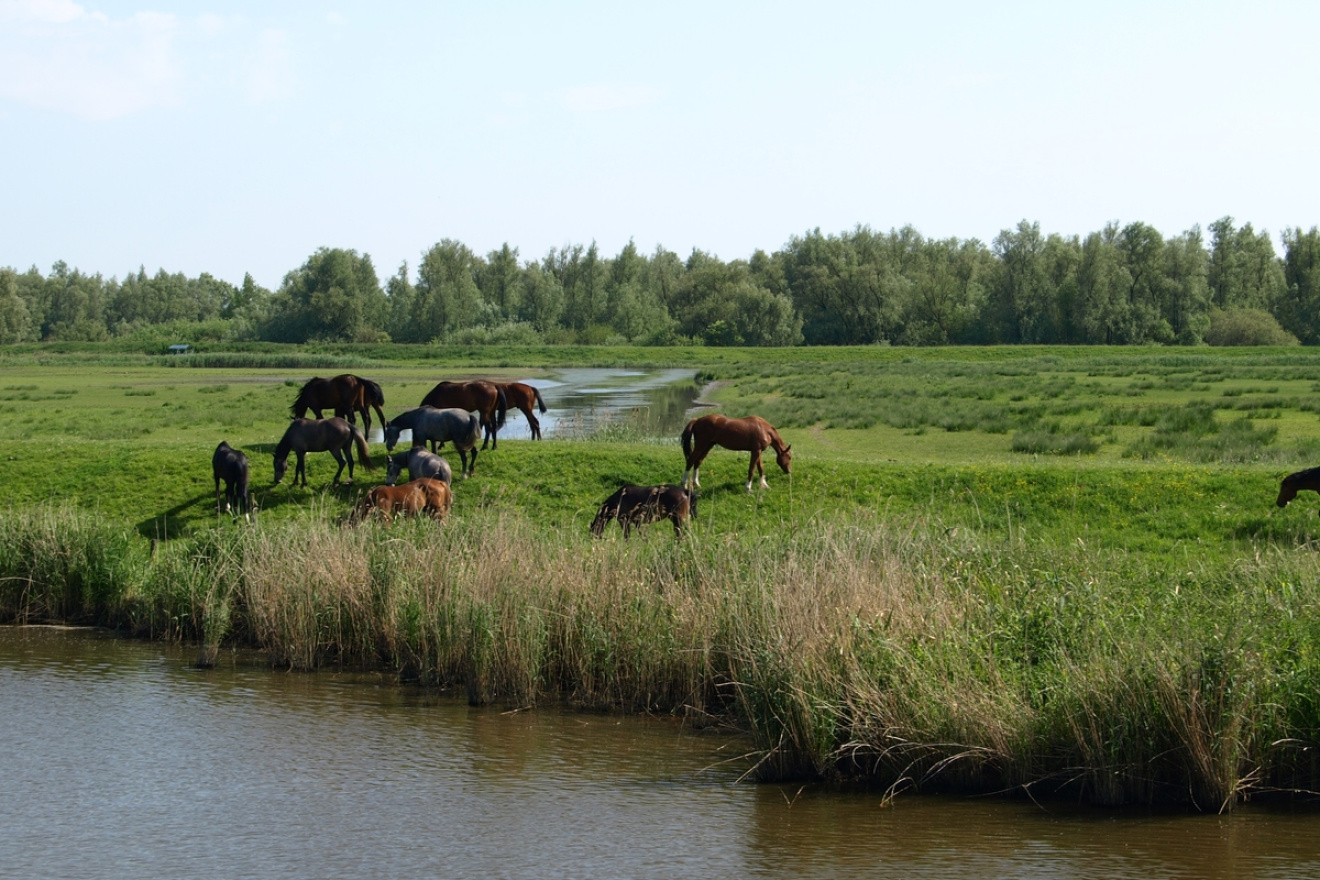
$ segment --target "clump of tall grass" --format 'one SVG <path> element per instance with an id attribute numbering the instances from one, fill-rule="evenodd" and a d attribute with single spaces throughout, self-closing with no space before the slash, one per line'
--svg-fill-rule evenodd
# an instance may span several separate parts
<path id="1" fill-rule="evenodd" d="M 1218 568 L 1189 557 L 1173 560 L 999 538 L 934 522 L 858 518 L 761 533 L 752 540 L 695 529 L 681 543 L 656 530 L 630 542 L 548 529 L 504 509 L 481 508 L 441 526 L 426 520 L 349 528 L 327 514 L 243 528 L 230 524 L 156 548 L 95 520 L 59 511 L 0 516 L 0 611 L 7 620 L 83 619 L 199 642 L 204 663 L 224 644 L 260 646 L 275 665 L 312 669 L 329 664 L 395 669 L 402 678 L 462 689 L 471 701 L 524 706 L 563 699 L 584 707 L 714 714 L 747 727 L 760 757 L 752 771 L 761 779 L 854 777 L 897 790 L 913 786 L 1066 794 L 1104 803 L 1178 801 L 1218 810 L 1261 788 L 1317 788 L 1320 772 L 1301 752 L 1320 740 L 1320 564 L 1311 553 L 1268 551 Z"/>

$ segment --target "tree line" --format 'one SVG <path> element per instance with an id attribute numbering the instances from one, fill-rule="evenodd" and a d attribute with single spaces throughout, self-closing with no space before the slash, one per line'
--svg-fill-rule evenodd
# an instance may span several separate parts
<path id="1" fill-rule="evenodd" d="M 1257 344 L 1320 343 L 1320 229 L 1287 228 L 1279 256 L 1268 234 L 1227 217 L 1169 238 L 1145 223 L 1110 224 L 1083 237 L 1042 233 L 1038 223 L 1023 221 L 991 241 L 926 238 L 910 226 L 881 233 L 863 225 L 838 235 L 812 230 L 773 252 L 727 261 L 697 249 L 685 258 L 662 247 L 642 254 L 631 240 L 616 256 L 603 255 L 595 243 L 554 248 L 539 259 L 525 259 L 507 244 L 482 256 L 457 240 L 443 239 L 382 282 L 369 255 L 342 248 L 320 248 L 271 292 L 247 275 L 239 286 L 203 273 L 197 278 L 142 269 L 111 279 L 56 263 L 49 273 L 0 269 L 0 342 L 95 340 L 171 333 L 186 339 L 440 343 L 711 345 L 764 346 L 854 344 Z"/>

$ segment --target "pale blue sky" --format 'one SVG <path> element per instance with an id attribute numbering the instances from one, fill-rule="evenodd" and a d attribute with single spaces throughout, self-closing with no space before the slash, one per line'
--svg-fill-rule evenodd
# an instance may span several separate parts
<path id="1" fill-rule="evenodd" d="M 321 245 L 370 253 L 383 280 L 443 237 L 458 239 L 482 254 L 508 242 L 529 260 L 558 245 L 595 242 L 611 256 L 631 238 L 646 253 L 661 244 L 685 257 L 695 246 L 729 260 L 779 248 L 797 233 L 913 225 L 926 236 L 990 239 L 1024 218 L 1048 231 L 1082 235 L 1113 221 L 1143 220 L 1169 236 L 1228 215 L 1271 232 L 1320 224 L 1320 2 L 912 3 L 195 3 L 172 0 L 0 0 L 0 266 L 49 268 L 55 260 L 116 277 L 141 265 L 240 281 L 245 271 L 270 288 Z"/>

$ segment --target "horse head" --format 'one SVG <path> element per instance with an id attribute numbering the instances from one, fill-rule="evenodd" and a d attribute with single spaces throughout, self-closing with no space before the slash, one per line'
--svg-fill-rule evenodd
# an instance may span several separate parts
<path id="1" fill-rule="evenodd" d="M 287 457 L 281 458 L 277 456 L 274 459 L 274 485 L 280 484 L 285 476 L 288 462 Z"/>
<path id="2" fill-rule="evenodd" d="M 393 424 L 387 423 L 384 428 L 383 431 L 387 452 L 392 452 L 398 442 L 401 433 L 401 429 Z"/>
<path id="3" fill-rule="evenodd" d="M 776 453 L 776 459 L 779 466 L 785 474 L 790 473 L 791 465 L 791 444 Z"/>
<path id="4" fill-rule="evenodd" d="M 1276 500 L 1276 505 L 1281 508 L 1285 507 L 1288 503 L 1296 497 L 1298 493 L 1297 487 L 1290 477 L 1282 479 L 1279 493 Z"/>
<path id="5" fill-rule="evenodd" d="M 395 485 L 397 479 L 401 472 L 407 457 L 406 452 L 401 454 L 389 457 L 387 467 L 386 485 L 391 486 Z"/>

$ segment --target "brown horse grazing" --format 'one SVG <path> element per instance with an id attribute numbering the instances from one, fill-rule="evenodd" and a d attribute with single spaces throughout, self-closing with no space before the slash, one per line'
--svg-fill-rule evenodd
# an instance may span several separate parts
<path id="1" fill-rule="evenodd" d="M 383 391 L 378 383 L 352 374 L 341 374 L 330 379 L 314 378 L 304 384 L 290 409 L 293 418 L 304 418 L 309 410 L 320 420 L 325 410 L 330 410 L 335 417 L 347 419 L 351 424 L 355 424 L 354 413 L 362 413 L 366 432 L 370 433 L 371 425 L 370 408 L 374 407 L 382 425 L 386 421 L 381 408 L 384 404 Z"/>
<path id="2" fill-rule="evenodd" d="M 625 485 L 608 498 L 601 506 L 590 528 L 591 534 L 598 538 L 602 537 L 609 522 L 616 519 L 620 522 L 625 539 L 630 536 L 631 527 L 654 523 L 667 518 L 673 523 L 676 536 L 682 537 L 684 523 L 697 515 L 697 493 L 674 485 L 648 486 Z"/>
<path id="3" fill-rule="evenodd" d="M 223 440 L 214 451 L 212 460 L 216 499 L 217 515 L 222 513 L 221 504 L 220 484 L 223 479 L 225 486 L 225 502 L 224 511 L 231 511 L 236 514 L 240 513 L 250 522 L 249 465 L 246 457 L 242 452 L 235 450 Z"/>
<path id="4" fill-rule="evenodd" d="M 699 487 L 699 467 L 715 444 L 734 451 L 749 451 L 751 455 L 746 490 L 751 493 L 754 472 L 759 473 L 761 488 L 768 488 L 761 460 L 762 452 L 768 447 L 774 447 L 777 463 L 785 474 L 791 473 L 791 447 L 785 444 L 775 428 L 757 415 L 734 419 L 718 414 L 709 414 L 690 421 L 682 432 L 681 441 L 686 463 L 682 486 L 689 486 L 689 473 L 692 487 Z"/>
<path id="5" fill-rule="evenodd" d="M 350 521 L 358 522 L 378 513 L 388 525 L 393 514 L 397 512 L 405 516 L 418 516 L 424 513 L 437 520 L 443 521 L 449 513 L 452 503 L 452 492 L 447 484 L 439 480 L 422 478 L 397 486 L 377 486 L 367 492 L 350 517 Z"/>
<path id="6" fill-rule="evenodd" d="M 534 407 L 539 407 L 540 413 L 545 413 L 547 408 L 538 389 L 534 386 L 519 382 L 510 382 L 506 383 L 493 383 L 502 389 L 505 393 L 509 407 L 518 409 L 524 414 L 529 424 L 534 440 L 542 439 L 540 424 L 533 414 Z"/>
<path id="7" fill-rule="evenodd" d="M 1276 500 L 1276 505 L 1281 508 L 1285 506 L 1296 497 L 1299 491 L 1310 490 L 1320 493 L 1320 466 L 1290 474 L 1282 479 L 1279 493 Z"/>
<path id="8" fill-rule="evenodd" d="M 474 380 L 460 383 L 443 381 L 436 385 L 421 402 L 421 406 L 430 406 L 438 409 L 455 408 L 478 413 L 485 436 L 481 448 L 486 449 L 488 441 L 492 449 L 497 447 L 497 431 L 504 426 L 508 406 L 506 393 L 495 384 L 484 380 Z"/>
<path id="9" fill-rule="evenodd" d="M 354 465 L 352 448 L 355 443 L 361 463 L 368 469 L 372 468 L 365 436 L 361 430 L 341 418 L 311 420 L 296 418 L 291 421 L 274 452 L 275 485 L 281 483 L 287 470 L 287 460 L 290 450 L 296 454 L 295 485 L 301 477 L 301 485 L 306 487 L 305 456 L 307 452 L 330 451 L 339 465 L 334 481 L 337 485 L 346 463 L 349 471 L 348 484 L 352 482 Z"/>

